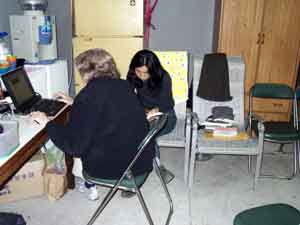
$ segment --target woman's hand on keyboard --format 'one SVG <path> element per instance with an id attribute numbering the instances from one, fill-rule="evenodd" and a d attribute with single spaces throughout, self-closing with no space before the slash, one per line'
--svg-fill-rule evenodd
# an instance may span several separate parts
<path id="1" fill-rule="evenodd" d="M 57 92 L 54 96 L 55 99 L 59 101 L 63 102 L 69 105 L 72 105 L 73 103 L 73 98 L 68 95 L 65 93 L 61 92 Z"/>
<path id="2" fill-rule="evenodd" d="M 35 122 L 44 127 L 50 120 L 46 115 L 45 113 L 41 112 L 37 112 L 39 111 L 30 113 L 30 119 Z"/>

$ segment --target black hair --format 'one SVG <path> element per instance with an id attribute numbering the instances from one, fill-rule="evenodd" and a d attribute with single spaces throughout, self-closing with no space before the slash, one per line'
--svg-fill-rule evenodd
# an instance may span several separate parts
<path id="1" fill-rule="evenodd" d="M 133 57 L 130 64 L 128 73 L 127 74 L 127 79 L 134 87 L 141 88 L 143 85 L 143 81 L 136 75 L 135 70 L 138 67 L 147 66 L 150 77 L 147 81 L 147 83 L 148 87 L 151 91 L 156 92 L 160 90 L 163 77 L 167 72 L 166 71 L 162 66 L 158 58 L 155 53 L 149 50 L 145 49 L 137 52 Z"/>

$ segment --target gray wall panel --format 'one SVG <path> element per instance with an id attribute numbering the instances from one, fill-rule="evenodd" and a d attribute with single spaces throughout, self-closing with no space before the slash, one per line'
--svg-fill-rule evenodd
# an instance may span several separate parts
<path id="1" fill-rule="evenodd" d="M 150 37 L 150 48 L 164 50 L 186 50 L 193 54 L 194 53 L 203 54 L 211 51 L 212 47 L 213 34 L 214 12 L 214 0 L 160 0 L 153 14 L 152 23 L 156 26 L 156 30 L 151 30 Z"/>

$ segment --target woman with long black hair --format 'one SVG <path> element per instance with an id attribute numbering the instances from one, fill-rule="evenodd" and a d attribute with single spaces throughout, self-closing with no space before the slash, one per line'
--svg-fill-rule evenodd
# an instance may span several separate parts
<path id="1" fill-rule="evenodd" d="M 171 78 L 167 71 L 164 69 L 155 53 L 149 50 L 145 49 L 144 50 L 138 51 L 133 57 L 130 64 L 129 69 L 127 76 L 127 80 L 131 83 L 132 87 L 138 98 L 140 102 L 144 108 L 148 118 L 153 114 L 159 112 L 168 113 L 168 121 L 165 127 L 159 134 L 160 136 L 166 134 L 170 132 L 174 129 L 177 120 L 174 109 L 174 101 L 172 93 L 172 83 Z M 161 164 L 159 158 L 160 159 L 158 145 L 157 147 L 157 160 L 160 166 L 161 172 L 164 179 L 168 184 L 175 176 Z"/>

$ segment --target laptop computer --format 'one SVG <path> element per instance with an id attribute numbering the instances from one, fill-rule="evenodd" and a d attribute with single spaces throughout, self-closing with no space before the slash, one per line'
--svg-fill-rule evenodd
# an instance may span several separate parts
<path id="1" fill-rule="evenodd" d="M 16 109 L 16 113 L 25 114 L 25 115 L 31 112 L 36 111 L 40 111 L 46 113 L 50 117 L 54 117 L 65 105 L 65 103 L 56 100 L 50 99 L 43 99 L 39 94 L 35 92 L 27 74 L 23 67 L 18 68 L 1 75 L 1 77 L 6 88 L 8 93 L 12 100 Z"/>

